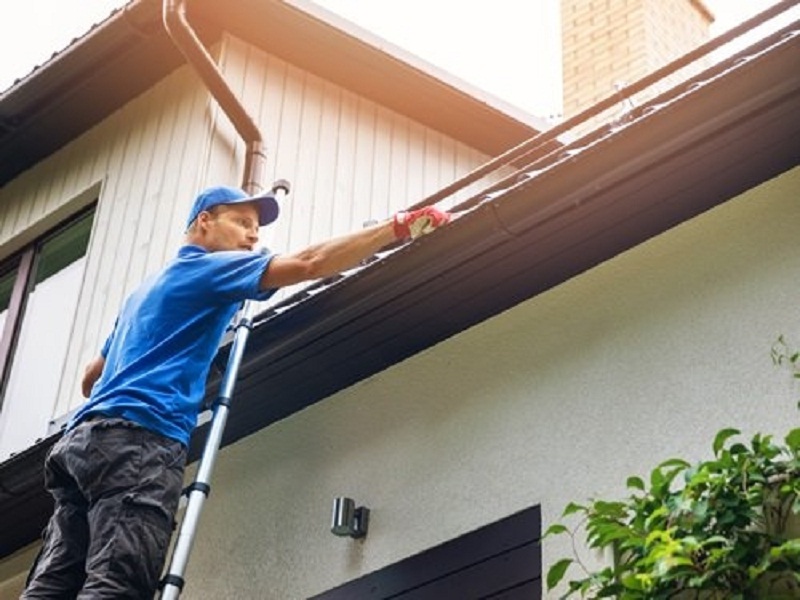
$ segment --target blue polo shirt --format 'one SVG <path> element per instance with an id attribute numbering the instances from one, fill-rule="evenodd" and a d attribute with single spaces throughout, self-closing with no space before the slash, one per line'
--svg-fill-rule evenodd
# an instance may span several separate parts
<path id="1" fill-rule="evenodd" d="M 127 299 L 101 352 L 105 359 L 102 375 L 94 385 L 90 399 L 70 420 L 67 430 L 90 415 L 99 414 L 131 420 L 150 430 L 187 445 L 203 398 L 209 369 L 225 331 L 242 302 L 247 299 L 266 300 L 276 291 L 259 292 L 260 279 L 272 258 L 271 254 L 241 251 L 209 252 L 199 246 L 187 245 L 181 248 L 176 258 L 159 273 L 149 278 Z"/>

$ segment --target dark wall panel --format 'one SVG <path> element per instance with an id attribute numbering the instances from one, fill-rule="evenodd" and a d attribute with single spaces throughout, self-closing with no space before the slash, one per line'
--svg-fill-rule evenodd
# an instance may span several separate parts
<path id="1" fill-rule="evenodd" d="M 534 506 L 381 569 L 316 596 L 313 600 L 391 599 L 402 600 L 476 600 L 480 599 L 513 600 L 524 598 L 541 598 L 541 511 L 539 506 Z"/>

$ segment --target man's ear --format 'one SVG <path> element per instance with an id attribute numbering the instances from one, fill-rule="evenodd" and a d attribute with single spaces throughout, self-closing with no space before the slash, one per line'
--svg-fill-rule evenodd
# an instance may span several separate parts
<path id="1" fill-rule="evenodd" d="M 213 215 L 208 211 L 201 211 L 198 215 L 196 219 L 197 225 L 199 229 L 205 230 L 213 219 Z"/>

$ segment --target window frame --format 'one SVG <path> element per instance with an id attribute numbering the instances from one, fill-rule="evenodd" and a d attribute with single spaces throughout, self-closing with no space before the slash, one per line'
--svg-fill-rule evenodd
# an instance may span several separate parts
<path id="1" fill-rule="evenodd" d="M 25 316 L 27 302 L 32 290 L 37 269 L 39 257 L 45 244 L 91 212 L 96 212 L 97 200 L 71 214 L 24 246 L 23 248 L 6 258 L 0 259 L 0 272 L 5 273 L 16 270 L 16 275 L 3 328 L 0 332 L 0 412 L 5 404 L 5 394 L 16 352 L 19 336 Z M 89 241 L 85 255 L 91 242 L 91 236 Z"/>

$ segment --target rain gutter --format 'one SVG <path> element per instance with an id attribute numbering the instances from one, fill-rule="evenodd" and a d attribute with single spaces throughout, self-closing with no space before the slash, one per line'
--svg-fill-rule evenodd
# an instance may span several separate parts
<path id="1" fill-rule="evenodd" d="M 445 199 L 503 167 L 511 166 L 519 169 L 521 164 L 526 164 L 528 168 L 539 161 L 555 156 L 554 150 L 559 153 L 565 151 L 556 142 L 575 128 L 619 104 L 625 103 L 636 94 L 643 91 L 698 60 L 705 57 L 758 26 L 780 15 L 798 4 L 798 0 L 781 0 L 771 7 L 746 20 L 719 36 L 709 41 L 662 67 L 644 76 L 634 83 L 621 89 L 550 129 L 532 137 L 492 159 L 408 208 L 412 210 L 432 205 Z M 509 189 L 515 176 L 512 175 L 495 184 L 483 193 Z M 598 139 L 598 135 L 606 132 L 596 131 L 593 142 Z M 720 66 L 710 71 L 721 71 Z"/>
<path id="2" fill-rule="evenodd" d="M 186 16 L 186 0 L 163 0 L 163 24 L 170 38 L 187 61 L 194 69 L 230 120 L 246 145 L 245 163 L 242 187 L 249 195 L 264 191 L 263 183 L 266 161 L 266 154 L 263 148 L 263 138 L 256 124 L 227 84 L 213 59 L 191 27 Z"/>
<path id="3" fill-rule="evenodd" d="M 792 118 L 800 92 L 797 63 L 800 23 L 793 23 L 735 56 L 707 70 L 632 111 L 623 122 L 604 126 L 543 157 L 540 150 L 550 131 L 519 152 L 534 151 L 533 161 L 506 179 L 453 208 L 462 214 L 446 229 L 389 252 L 373 267 L 317 282 L 260 314 L 240 373 L 239 402 L 224 443 L 232 443 L 483 320 L 547 290 L 584 271 L 727 200 L 798 164 L 800 150 L 796 145 L 796 121 Z M 262 402 L 265 389 L 270 390 L 270 403 Z"/>

